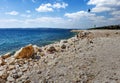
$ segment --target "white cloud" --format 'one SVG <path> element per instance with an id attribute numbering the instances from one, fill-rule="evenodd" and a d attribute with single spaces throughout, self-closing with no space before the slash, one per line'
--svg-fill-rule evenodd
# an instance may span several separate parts
<path id="1" fill-rule="evenodd" d="M 34 9 L 39 12 L 52 12 L 54 10 L 50 7 L 53 6 L 49 3 L 45 4 L 40 5 L 38 8 Z"/>
<path id="2" fill-rule="evenodd" d="M 4 14 L 13 15 L 18 15 L 20 13 L 16 11 L 10 11 L 12 12 L 7 12 Z"/>
<path id="3" fill-rule="evenodd" d="M 89 13 L 84 11 L 77 11 L 79 12 L 71 13 L 66 13 L 65 16 L 71 19 L 76 20 L 82 20 L 93 21 L 97 21 L 97 20 L 101 21 L 102 19 L 102 21 L 106 18 L 103 16 L 95 16 L 97 15 L 93 13 Z"/>
<path id="4" fill-rule="evenodd" d="M 102 12 L 111 11 L 112 9 L 113 8 L 99 6 L 97 6 L 91 10 L 94 12 Z"/>
<path id="5" fill-rule="evenodd" d="M 3 21 L 2 20 L 0 24 L 0 28 L 2 26 L 1 24 L 7 24 L 8 27 L 9 24 L 9 26 L 14 25 L 14 28 L 16 24 L 16 27 L 22 27 L 20 26 L 25 27 L 46 27 L 61 28 L 88 28 L 93 26 L 95 25 L 99 26 L 97 25 L 102 25 L 106 24 L 104 23 L 104 19 L 106 21 L 104 17 L 102 16 L 96 16 L 95 14 L 86 12 L 84 11 L 79 11 L 77 12 L 71 13 L 67 13 L 63 16 L 65 16 L 65 18 L 59 17 L 40 17 L 31 19 L 29 18 L 21 20 L 10 20 L 10 18 L 8 23 L 7 21 L 9 20 Z M 6 26 L 6 25 L 3 25 L 5 26 Z"/>
<path id="6" fill-rule="evenodd" d="M 65 8 L 69 5 L 68 4 L 63 2 L 64 3 L 59 4 L 61 3 L 57 3 L 53 4 L 53 8 L 59 8 L 57 9 L 61 8 Z"/>
<path id="7" fill-rule="evenodd" d="M 19 19 L 20 20 L 14 19 L 1 19 L 0 22 L 0 27 L 13 27 L 11 28 L 18 27 L 30 27 L 28 28 L 33 27 L 31 28 L 36 27 L 45 27 L 60 28 L 89 28 L 95 26 L 93 25 L 99 26 L 110 25 L 114 24 L 118 24 L 120 19 L 120 16 L 110 18 L 106 18 L 103 16 L 98 16 L 94 13 L 90 13 L 83 11 L 77 11 L 79 12 L 67 13 L 63 16 L 65 16 L 65 18 L 59 17 L 41 17 L 30 19 L 32 18 L 22 19 L 21 20 Z"/>
<path id="8" fill-rule="evenodd" d="M 114 17 L 110 18 L 107 18 L 103 16 L 98 16 L 94 13 L 90 13 L 83 11 L 77 11 L 79 12 L 70 13 L 66 13 L 65 16 L 69 18 L 68 19 L 72 22 L 69 22 L 70 24 L 75 26 L 78 27 L 83 28 L 87 28 L 94 27 L 94 25 L 99 26 L 110 25 L 114 24 L 118 24 L 119 23 L 118 19 L 114 18 L 116 17 L 112 18 Z"/>
<path id="9" fill-rule="evenodd" d="M 78 19 L 82 17 L 84 17 L 88 16 L 86 17 L 90 16 L 94 16 L 96 14 L 91 14 L 87 12 L 83 11 L 77 11 L 79 12 L 71 13 L 66 13 L 65 16 L 67 16 L 69 18 L 77 19 L 78 17 Z"/>
<path id="10" fill-rule="evenodd" d="M 116 16 L 120 16 L 120 11 L 113 11 L 111 14 L 111 15 Z"/>
<path id="11" fill-rule="evenodd" d="M 63 2 L 61 3 L 57 3 L 53 4 L 49 3 L 40 5 L 39 7 L 35 9 L 36 11 L 41 12 L 53 12 L 55 8 L 56 9 L 65 8 L 69 5 L 68 4 Z"/>
<path id="12" fill-rule="evenodd" d="M 104 12 L 109 11 L 118 10 L 116 9 L 120 7 L 120 0 L 91 0 L 86 4 L 91 5 L 96 5 L 94 6 L 96 7 L 92 8 L 92 12 Z"/>

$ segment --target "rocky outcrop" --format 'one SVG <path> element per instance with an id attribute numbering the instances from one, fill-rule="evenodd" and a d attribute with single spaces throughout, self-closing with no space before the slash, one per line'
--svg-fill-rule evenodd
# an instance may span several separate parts
<path id="1" fill-rule="evenodd" d="M 32 45 L 31 44 L 27 46 L 22 48 L 14 54 L 14 57 L 18 59 L 19 58 L 30 58 L 34 53 L 34 49 Z"/>

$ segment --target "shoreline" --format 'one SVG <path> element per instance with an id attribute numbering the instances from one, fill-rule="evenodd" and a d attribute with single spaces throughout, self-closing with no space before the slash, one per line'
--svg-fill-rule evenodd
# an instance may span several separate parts
<path id="1" fill-rule="evenodd" d="M 70 30 L 68 29 L 46 29 L 40 28 L 38 29 L 31 29 L 33 30 L 27 29 L 24 30 L 20 29 L 15 29 L 11 30 L 13 29 L 7 30 L 5 29 L 4 31 L 0 30 L 1 34 L 0 50 L 0 55 L 4 55 L 5 53 L 20 49 L 20 48 L 25 46 L 29 44 L 32 44 L 40 46 L 44 46 L 44 45 L 52 43 L 53 40 L 53 42 L 55 41 L 59 41 L 57 40 L 69 38 L 74 35 L 74 33 L 70 33 Z M 22 31 L 23 33 L 20 32 Z M 14 35 L 15 34 L 17 35 Z"/>
<path id="2" fill-rule="evenodd" d="M 30 83 L 33 82 L 38 81 L 39 78 L 36 77 L 42 76 L 40 80 L 43 82 L 45 77 L 48 82 L 50 81 L 49 79 L 50 79 L 55 82 L 57 82 L 56 80 L 58 80 L 58 82 L 64 82 L 68 81 L 69 82 L 74 82 L 79 80 L 80 82 L 85 81 L 83 82 L 89 83 L 88 80 L 90 81 L 91 80 L 95 82 L 95 80 L 100 79 L 98 81 L 102 80 L 103 83 L 103 78 L 100 76 L 101 77 L 97 76 L 94 75 L 99 72 L 97 68 L 99 68 L 99 65 L 104 65 L 103 63 L 99 62 L 99 59 L 101 60 L 105 60 L 97 55 L 102 54 L 105 56 L 107 57 L 109 56 L 103 54 L 105 53 L 105 54 L 109 52 L 105 52 L 110 49 L 109 47 L 114 47 L 111 43 L 118 45 L 118 47 L 114 50 L 117 57 L 119 53 L 120 52 L 116 49 L 119 49 L 119 41 L 120 31 L 118 30 L 93 30 L 77 30 L 78 34 L 74 36 L 74 37 L 56 42 L 52 44 L 47 45 L 40 47 L 39 47 L 35 45 L 28 45 L 24 47 L 23 47 L 11 55 L 10 53 L 5 54 L 5 55 L 0 57 L 0 81 L 7 82 L 26 82 Z M 87 73 L 88 69 L 86 68 L 90 67 L 88 74 L 90 77 L 85 74 L 87 76 L 87 80 L 84 79 L 84 77 L 85 76 L 81 74 L 81 75 L 83 78 L 83 79 L 74 77 L 73 76 L 71 80 L 71 74 L 67 72 L 69 72 L 69 69 L 72 73 L 76 68 L 75 72 L 76 72 L 83 71 L 83 69 L 85 69 L 84 72 Z M 61 80 L 55 77 L 51 78 L 47 75 L 50 74 L 50 76 L 55 76 L 59 75 L 60 71 L 61 73 L 64 72 L 61 77 L 65 77 L 64 80 Z M 48 68 L 50 73 L 45 74 L 45 72 L 48 72 L 48 70 L 45 69 Z M 101 46 L 106 49 L 101 51 Z M 102 73 L 99 74 L 104 76 L 103 77 L 108 75 L 109 76 L 108 74 L 103 75 Z M 108 43 L 107 42 L 111 44 L 110 46 L 106 44 Z M 105 64 L 109 62 L 104 61 L 106 62 L 103 61 Z M 81 62 L 83 65 L 84 66 L 80 66 Z M 103 69 L 106 69 L 106 66 L 104 66 Z M 64 65 L 65 69 L 61 66 Z M 77 66 L 78 68 L 80 67 L 79 71 L 78 71 Z M 33 73 L 35 76 L 32 75 L 32 72 L 35 72 Z M 73 75 L 77 76 L 79 75 L 73 74 Z M 119 77 L 117 81 L 119 81 L 120 80 Z M 115 57 L 115 60 L 113 59 L 115 62 L 116 58 Z M 72 71 L 71 68 L 74 68 Z M 53 73 L 54 70 L 56 73 Z M 114 42 L 112 41 L 116 41 L 116 43 Z M 96 67 L 94 70 L 94 66 Z M 48 80 L 47 77 L 49 77 L 49 78 Z M 76 30 L 72 30 L 75 31 L 77 31 Z M 109 49 L 107 49 L 108 46 Z M 110 56 L 113 57 L 113 55 Z M 98 66 L 95 65 L 98 64 Z M 65 70 L 68 69 L 68 71 Z M 103 71 L 102 68 L 101 71 Z M 116 69 L 115 73 L 117 71 Z M 92 74 L 89 73 L 92 72 Z M 61 75 L 59 76 L 60 78 L 61 76 Z M 95 61 L 97 61 L 98 59 L 98 62 Z M 73 63 L 70 62 L 72 61 Z M 73 64 L 75 65 L 71 65 L 72 64 Z M 55 70 L 60 70 L 58 71 Z M 67 75 L 67 80 L 66 78 Z M 96 77 L 95 79 L 94 76 Z M 98 50 L 99 48 L 99 52 Z"/>

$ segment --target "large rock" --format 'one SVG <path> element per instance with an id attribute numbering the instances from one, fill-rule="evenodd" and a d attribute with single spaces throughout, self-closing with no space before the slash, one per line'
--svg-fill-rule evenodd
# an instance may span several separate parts
<path id="1" fill-rule="evenodd" d="M 32 45 L 31 44 L 27 46 L 22 48 L 15 53 L 14 56 L 14 57 L 18 59 L 21 58 L 30 58 L 34 53 L 34 49 Z"/>

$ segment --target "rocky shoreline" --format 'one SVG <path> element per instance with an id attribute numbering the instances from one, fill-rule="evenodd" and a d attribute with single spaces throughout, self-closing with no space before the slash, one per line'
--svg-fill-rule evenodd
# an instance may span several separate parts
<path id="1" fill-rule="evenodd" d="M 120 76 L 120 72 L 116 70 L 114 72 L 116 75 L 113 76 L 113 77 L 117 75 L 117 77 L 116 76 L 114 80 L 111 76 L 111 79 L 104 79 L 100 76 L 99 75 L 103 75 L 104 74 L 99 74 L 102 70 L 98 69 L 100 71 L 94 70 L 98 67 L 97 66 L 96 64 L 101 65 L 101 63 L 99 61 L 98 54 L 102 54 L 102 52 L 97 52 L 95 51 L 101 50 L 105 41 L 105 46 L 107 43 L 106 41 L 112 42 L 111 46 L 114 43 L 113 40 L 116 40 L 117 45 L 120 47 L 118 42 L 120 42 L 120 31 L 115 30 L 111 31 L 107 30 L 81 30 L 75 30 L 72 32 L 78 32 L 78 34 L 71 38 L 66 40 L 62 40 L 53 44 L 47 45 L 43 47 L 39 47 L 35 45 L 31 45 L 31 44 L 24 47 L 23 47 L 14 53 L 8 53 L 0 57 L 0 83 L 95 83 L 108 82 L 111 80 L 115 83 L 119 83 L 120 82 L 120 78 L 118 76 Z M 99 49 L 99 46 L 102 46 L 101 49 Z M 118 50 L 116 52 L 120 51 L 119 47 Z M 104 65 L 99 67 L 103 67 L 104 70 Z M 97 61 L 96 59 L 98 58 L 98 62 L 95 61 Z M 105 78 L 104 76 L 108 76 L 106 75 L 102 76 Z M 120 60 L 120 57 L 117 58 Z M 120 61 L 117 62 L 120 63 Z M 115 73 L 115 72 L 119 72 L 117 73 Z M 103 54 L 104 56 L 104 51 Z"/>

